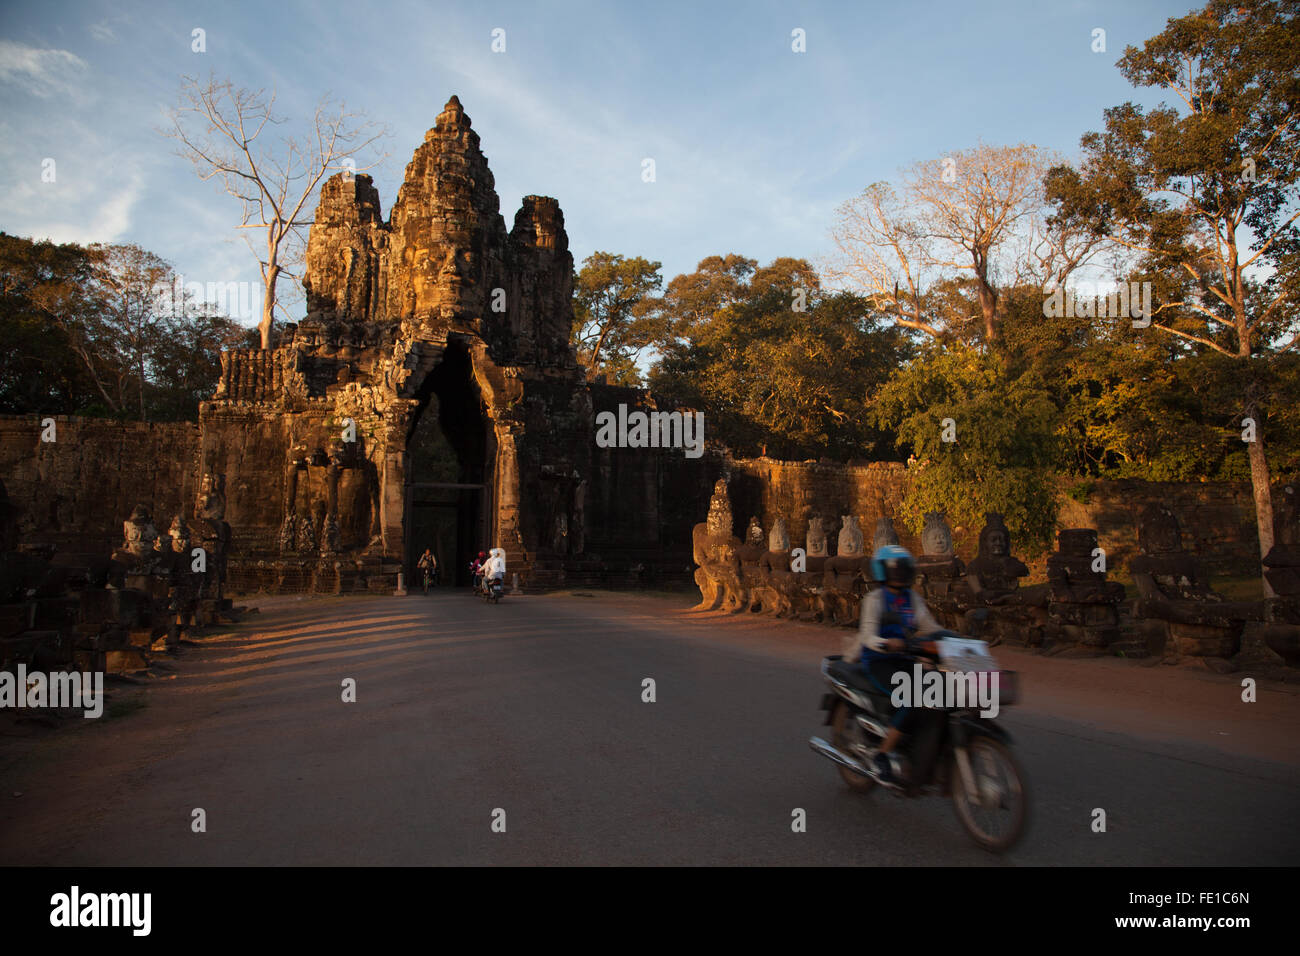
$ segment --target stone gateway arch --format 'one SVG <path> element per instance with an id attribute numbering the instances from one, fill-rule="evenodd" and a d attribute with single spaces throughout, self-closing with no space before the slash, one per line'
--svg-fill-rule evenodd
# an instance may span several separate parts
<path id="1" fill-rule="evenodd" d="M 645 393 L 588 384 L 571 347 L 573 262 L 558 201 L 527 196 L 507 232 L 490 170 L 469 118 L 454 95 L 415 151 L 387 222 L 370 176 L 338 174 L 324 183 L 305 258 L 306 318 L 283 328 L 276 348 L 232 350 L 223 354 L 219 390 L 200 410 L 199 473 L 223 484 L 233 532 L 230 581 L 239 590 L 390 591 L 421 549 L 436 546 L 443 568 L 455 572 L 477 551 L 502 546 L 511 567 L 537 584 L 555 583 L 580 570 L 605 572 L 615 556 L 676 563 L 710 465 L 657 451 L 597 449 L 592 438 L 595 412 L 618 401 L 654 407 Z"/>

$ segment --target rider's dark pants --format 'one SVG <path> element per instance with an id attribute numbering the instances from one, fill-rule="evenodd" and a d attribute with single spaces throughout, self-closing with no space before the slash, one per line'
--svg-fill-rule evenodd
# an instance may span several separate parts
<path id="1" fill-rule="evenodd" d="M 863 669 L 874 686 L 887 696 L 892 695 L 895 688 L 891 681 L 893 674 L 900 671 L 910 673 L 912 666 L 912 660 L 885 657 L 862 662 Z M 899 729 L 905 733 L 910 733 L 915 729 L 916 721 L 915 707 L 898 707 L 889 721 L 891 727 Z"/>

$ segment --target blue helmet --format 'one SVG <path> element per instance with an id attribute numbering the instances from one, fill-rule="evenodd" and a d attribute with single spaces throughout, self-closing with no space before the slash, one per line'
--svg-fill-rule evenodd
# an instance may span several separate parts
<path id="1" fill-rule="evenodd" d="M 915 561 L 908 550 L 898 545 L 887 545 L 878 549 L 872 559 L 871 566 L 873 579 L 881 583 L 910 588 L 915 579 L 916 573 Z"/>

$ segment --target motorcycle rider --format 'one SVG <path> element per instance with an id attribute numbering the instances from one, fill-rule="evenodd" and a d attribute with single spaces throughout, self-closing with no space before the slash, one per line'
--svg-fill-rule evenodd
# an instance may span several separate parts
<path id="1" fill-rule="evenodd" d="M 935 653 L 934 642 L 921 640 L 921 636 L 941 629 L 922 598 L 912 587 L 916 574 L 916 565 L 911 553 L 899 545 L 887 545 L 877 550 L 871 562 L 872 575 L 882 586 L 869 592 L 862 600 L 859 632 L 846 638 L 843 658 L 847 661 L 858 660 L 873 685 L 886 695 L 892 694 L 891 676 L 898 670 L 910 671 L 913 662 L 908 655 L 921 652 Z M 912 707 L 897 708 L 890 722 L 890 728 L 875 757 L 875 771 L 884 782 L 896 782 L 889 756 L 897 747 L 904 734 L 912 730 L 915 718 Z"/>
<path id="2" fill-rule="evenodd" d="M 484 552 L 480 551 L 475 559 L 471 562 L 470 567 L 473 577 L 473 588 L 476 592 L 481 584 L 482 569 L 486 556 Z"/>
<path id="3" fill-rule="evenodd" d="M 500 548 L 493 548 L 487 561 L 483 567 L 484 589 L 488 590 L 494 580 L 503 581 L 506 571 L 505 550 Z"/>

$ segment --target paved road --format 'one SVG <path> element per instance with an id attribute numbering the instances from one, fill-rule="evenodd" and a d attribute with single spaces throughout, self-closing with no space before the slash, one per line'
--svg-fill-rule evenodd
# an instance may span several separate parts
<path id="1" fill-rule="evenodd" d="M 1300 804 L 1300 698 L 1294 685 L 1264 684 L 1258 704 L 1242 704 L 1236 678 L 1115 660 L 1075 661 L 1011 654 L 1025 675 L 1030 699 L 1006 715 L 1030 779 L 1034 817 L 1020 848 L 998 859 L 969 844 L 946 800 L 853 795 L 805 741 L 818 730 L 819 658 L 837 650 L 842 630 L 687 611 L 687 599 L 603 594 L 517 597 L 492 607 L 450 590 L 437 597 L 274 598 L 231 635 L 209 639 L 171 664 L 173 678 L 150 683 L 142 710 L 56 732 L 12 725 L 0 743 L 0 864 L 364 864 L 1274 864 L 1300 864 L 1294 809 Z M 1091 810 L 1107 809 L 1108 832 L 1091 832 Z M 206 810 L 207 832 L 190 832 L 192 808 Z M 807 833 L 791 832 L 794 808 L 807 811 Z M 357 681 L 357 702 L 341 702 L 343 679 Z M 657 702 L 642 702 L 642 679 L 656 681 Z M 505 809 L 506 833 L 489 828 L 495 808 Z"/>

